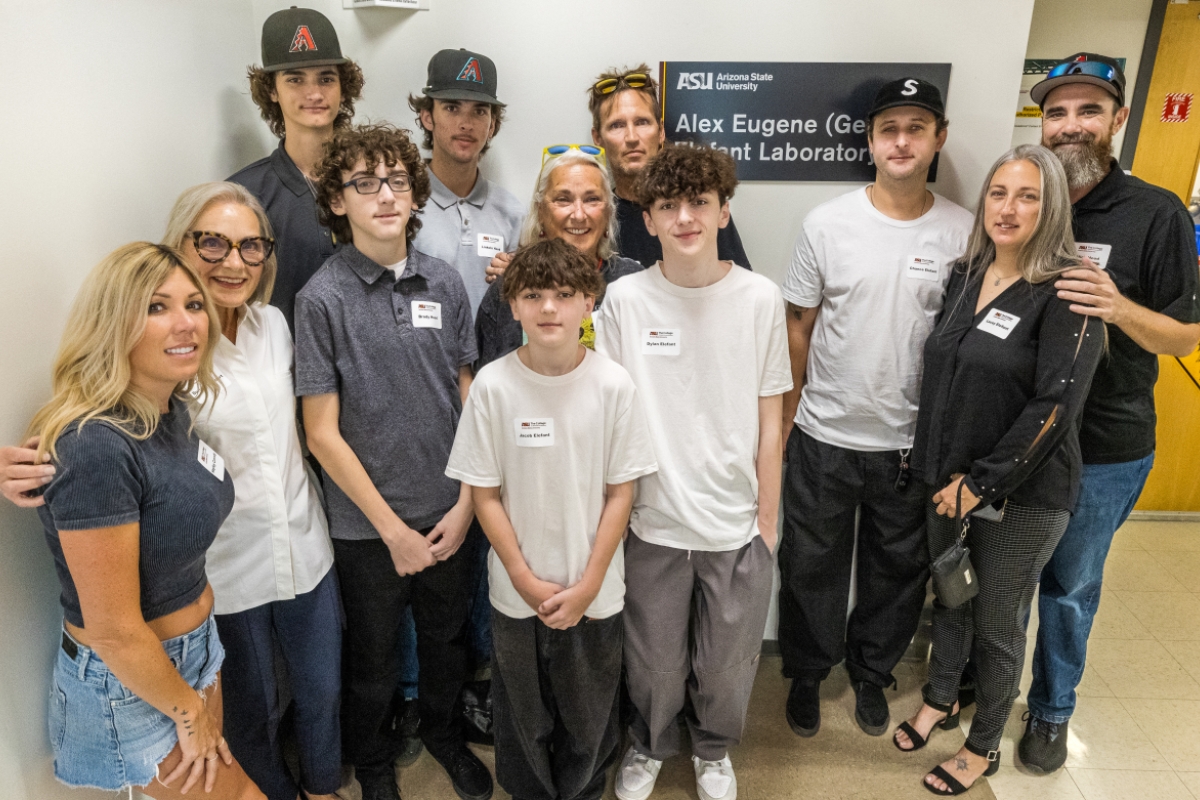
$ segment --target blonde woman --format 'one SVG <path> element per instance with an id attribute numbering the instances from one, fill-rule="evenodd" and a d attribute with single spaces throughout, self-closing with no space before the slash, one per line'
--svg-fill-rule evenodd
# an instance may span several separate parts
<path id="1" fill-rule="evenodd" d="M 54 366 L 53 399 L 36 414 L 30 428 L 57 469 L 39 512 L 60 580 L 65 621 L 50 697 L 50 730 L 56 776 L 66 784 L 116 790 L 136 786 L 153 798 L 177 797 L 200 784 L 210 798 L 264 798 L 233 758 L 221 734 L 223 709 L 219 677 L 224 654 L 212 615 L 213 594 L 205 575 L 205 554 L 234 501 L 234 487 L 220 457 L 192 428 L 188 397 L 210 398 L 218 389 L 211 362 L 220 324 L 196 273 L 174 248 L 137 242 L 114 251 L 87 277 L 73 307 Z"/>
<path id="2" fill-rule="evenodd" d="M 936 795 L 958 795 L 997 770 L 1001 737 L 1018 692 L 1025 647 L 1025 623 L 1038 578 L 1066 527 L 1078 493 L 1081 460 L 1076 422 L 1106 341 L 1103 321 L 1071 312 L 1070 301 L 1058 298 L 1053 278 L 1077 266 L 1066 177 L 1059 160 L 1044 147 L 1027 145 L 1012 149 L 998 160 L 985 180 L 967 250 L 952 272 L 942 313 L 924 349 L 924 372 L 913 453 L 915 469 L 927 485 L 938 488 L 926 510 L 930 556 L 936 559 L 959 537 L 958 517 L 969 518 L 968 545 L 978 584 L 978 596 L 952 609 L 935 600 L 929 673 L 921 709 L 895 731 L 894 744 L 905 752 L 922 748 L 934 727 L 955 727 L 960 679 L 968 657 L 974 660 L 977 708 L 966 742 L 955 757 L 930 770 L 922 785 Z"/>
<path id="3" fill-rule="evenodd" d="M 217 626 L 227 654 L 225 693 L 229 703 L 225 725 L 232 752 L 270 800 L 296 800 L 301 787 L 310 800 L 329 800 L 341 784 L 340 704 L 341 608 L 326 518 L 315 485 L 307 473 L 296 424 L 291 333 L 282 311 L 268 304 L 276 272 L 274 244 L 264 209 L 245 188 L 229 182 L 199 184 L 183 192 L 171 211 L 163 241 L 178 248 L 201 277 L 221 322 L 212 360 L 223 384 L 220 396 L 203 400 L 196 414 L 196 429 L 222 456 L 238 487 L 236 501 L 209 551 L 207 574 L 215 589 Z M 283 760 L 275 653 L 282 653 L 295 712 L 299 781 L 295 780 Z"/>

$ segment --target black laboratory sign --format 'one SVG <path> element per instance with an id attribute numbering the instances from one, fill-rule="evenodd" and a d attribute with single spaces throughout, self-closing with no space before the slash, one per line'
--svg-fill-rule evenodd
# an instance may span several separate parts
<path id="1" fill-rule="evenodd" d="M 736 160 L 740 180 L 777 181 L 871 181 L 875 173 L 866 138 L 866 117 L 878 87 L 897 78 L 916 77 L 937 85 L 947 100 L 951 65 L 942 63 L 661 62 L 660 69 L 664 121 L 667 138 L 673 142 L 708 145 L 728 152 Z M 936 180 L 936 159 L 929 180 Z"/>

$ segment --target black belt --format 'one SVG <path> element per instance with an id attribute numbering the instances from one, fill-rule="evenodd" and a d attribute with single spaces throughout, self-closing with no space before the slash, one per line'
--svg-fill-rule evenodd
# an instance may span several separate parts
<path id="1" fill-rule="evenodd" d="M 76 659 L 78 652 L 78 645 L 69 636 L 65 630 L 63 632 L 61 644 L 62 649 L 72 660 Z"/>

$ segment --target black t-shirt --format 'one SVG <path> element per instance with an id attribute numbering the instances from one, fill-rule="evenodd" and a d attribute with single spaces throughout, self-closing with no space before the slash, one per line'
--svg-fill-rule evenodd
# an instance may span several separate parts
<path id="1" fill-rule="evenodd" d="M 1128 175 L 1113 161 L 1108 175 L 1073 207 L 1076 242 L 1111 246 L 1105 267 L 1124 296 L 1141 305 L 1184 323 L 1199 322 L 1197 254 L 1193 223 L 1183 203 L 1172 193 Z M 1143 349 L 1115 325 L 1108 325 L 1109 348 L 1096 373 L 1082 418 L 1080 440 L 1084 463 L 1120 463 L 1142 459 L 1154 451 L 1156 419 L 1153 390 L 1158 374 L 1158 356 Z"/>
<path id="2" fill-rule="evenodd" d="M 631 201 L 616 196 L 618 222 L 619 252 L 621 256 L 638 261 L 648 269 L 662 259 L 662 246 L 657 237 L 650 234 L 645 225 L 642 207 Z M 747 269 L 752 269 L 733 220 L 731 217 L 728 225 L 718 231 L 717 243 L 719 260 L 728 260 Z"/>
<path id="3" fill-rule="evenodd" d="M 294 298 L 323 263 L 338 250 L 330 228 L 320 225 L 315 198 L 306 178 L 287 154 L 282 140 L 279 147 L 269 156 L 246 167 L 227 179 L 245 187 L 262 203 L 272 227 L 276 245 L 277 274 L 270 303 L 281 310 L 294 334 Z"/>
<path id="4" fill-rule="evenodd" d="M 1028 507 L 1074 510 L 1081 470 L 1077 421 L 1104 344 L 1103 326 L 1097 319 L 1071 313 L 1068 302 L 1057 298 L 1052 281 L 1033 286 L 1020 278 L 976 314 L 974 310 L 981 289 L 982 267 L 968 281 L 964 270 L 956 265 L 948 282 L 944 308 L 924 347 L 924 369 L 913 455 L 913 467 L 935 492 L 949 483 L 951 474 L 965 473 L 967 488 L 990 505 L 1004 498 Z"/>

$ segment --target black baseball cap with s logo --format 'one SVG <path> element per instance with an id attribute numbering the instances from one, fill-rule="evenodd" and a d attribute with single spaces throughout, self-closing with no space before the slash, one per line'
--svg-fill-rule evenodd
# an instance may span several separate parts
<path id="1" fill-rule="evenodd" d="M 868 117 L 872 118 L 879 113 L 890 108 L 905 106 L 916 106 L 930 111 L 940 118 L 945 116 L 944 102 L 940 90 L 933 84 L 917 78 L 901 78 L 882 85 L 877 92 Z"/>
<path id="2" fill-rule="evenodd" d="M 261 47 L 263 68 L 267 73 L 297 68 L 337 65 L 349 62 L 342 55 L 337 35 L 329 19 L 317 11 L 294 6 L 271 14 L 263 24 Z"/>

